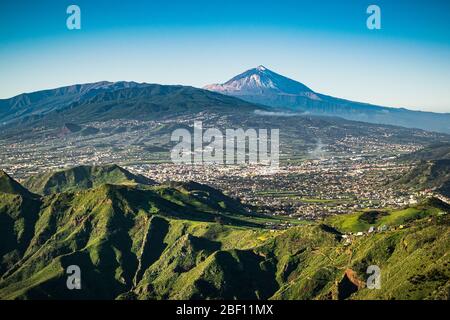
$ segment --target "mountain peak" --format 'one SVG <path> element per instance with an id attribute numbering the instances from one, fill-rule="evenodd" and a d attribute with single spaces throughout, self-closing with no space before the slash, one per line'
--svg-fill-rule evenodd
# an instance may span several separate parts
<path id="1" fill-rule="evenodd" d="M 31 197 L 32 195 L 31 193 L 20 184 L 12 178 L 5 172 L 2 170 L 0 170 L 0 192 L 2 193 L 15 194 L 27 197 Z"/>
<path id="2" fill-rule="evenodd" d="M 314 92 L 306 86 L 301 83 L 281 75 L 270 70 L 262 65 L 260 65 L 255 68 L 250 69 L 236 76 L 222 84 L 214 84 L 205 86 L 204 89 L 230 95 L 258 95 L 263 93 L 290 94 L 300 95 L 305 94 L 314 94 Z"/>
<path id="3" fill-rule="evenodd" d="M 146 185 L 155 185 L 156 182 L 141 175 L 136 175 L 117 165 L 113 164 L 107 164 L 96 166 L 82 165 L 54 172 L 49 172 L 31 177 L 25 181 L 24 185 L 28 187 L 33 192 L 44 195 L 48 195 L 54 193 L 79 190 L 87 189 L 105 184 L 118 184 L 133 185 L 137 184 Z"/>

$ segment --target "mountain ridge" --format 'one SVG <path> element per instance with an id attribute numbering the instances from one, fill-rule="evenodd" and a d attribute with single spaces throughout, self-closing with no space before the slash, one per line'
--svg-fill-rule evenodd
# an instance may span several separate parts
<path id="1" fill-rule="evenodd" d="M 221 90 L 229 94 L 233 93 L 236 95 L 244 95 L 260 93 L 267 91 L 271 91 L 286 94 L 303 94 L 316 95 L 313 91 L 302 83 L 293 80 L 276 73 L 261 65 L 257 67 L 246 71 L 234 77 L 223 84 L 217 84 L 205 86 L 204 89 L 221 92 Z"/>
<path id="2" fill-rule="evenodd" d="M 51 125 L 57 123 L 61 125 L 72 122 L 78 124 L 95 120 L 102 121 L 110 119 L 144 119 L 165 118 L 188 113 L 193 113 L 201 111 L 239 112 L 243 110 L 250 112 L 256 109 L 264 110 L 268 107 L 261 106 L 232 97 L 210 91 L 182 85 L 166 85 L 130 82 L 101 82 L 70 86 L 24 94 L 8 99 L 0 100 L 0 116 L 2 120 L 1 124 L 5 130 L 22 126 L 27 127 L 34 125 Z M 25 103 L 16 103 L 17 99 L 27 100 Z"/>
<path id="3" fill-rule="evenodd" d="M 259 66 L 241 73 L 223 84 L 208 85 L 201 89 L 189 86 L 173 85 L 164 85 L 126 81 L 111 82 L 105 81 L 74 85 L 22 94 L 8 99 L 0 99 L 0 125 L 5 129 L 25 126 L 47 124 L 57 122 L 73 122 L 78 124 L 92 119 L 102 121 L 113 118 L 138 118 L 142 115 L 147 119 L 158 118 L 201 111 L 238 112 L 242 110 L 252 111 L 256 109 L 268 110 L 272 108 L 293 111 L 300 114 L 339 117 L 349 120 L 414 128 L 445 133 L 450 133 L 450 113 L 438 113 L 410 110 L 403 108 L 393 108 L 352 101 L 318 93 L 301 83 L 271 71 L 263 66 Z"/>
<path id="4" fill-rule="evenodd" d="M 241 212 L 211 206 L 211 201 L 218 201 L 217 191 L 196 183 L 176 184 L 146 187 L 104 184 L 93 188 L 51 194 L 35 200 L 19 199 L 30 202 L 23 206 L 16 196 L 0 192 L 0 299 L 274 299 L 449 299 L 448 282 L 450 277 L 447 257 L 449 242 L 448 206 L 434 207 L 433 202 L 420 206 L 422 214 L 409 221 L 406 228 L 393 223 L 388 230 L 359 237 L 352 236 L 352 243 L 345 243 L 342 231 L 321 223 L 300 225 L 284 230 L 266 229 L 258 218 Z M 383 270 L 381 290 L 371 290 L 365 287 L 366 266 L 376 264 Z M 78 265 L 82 271 L 81 276 L 82 290 L 67 290 L 67 270 L 69 265 Z M 424 267 L 422 262 L 426 259 L 431 262 Z"/>
<path id="5" fill-rule="evenodd" d="M 0 169 L 0 192 L 5 193 L 24 196 L 25 197 L 33 197 L 34 195 L 25 188 L 19 183 L 9 176 L 7 173 Z"/>
<path id="6" fill-rule="evenodd" d="M 156 182 L 141 175 L 135 175 L 124 169 L 114 164 L 109 165 L 93 166 L 82 165 L 54 172 L 50 172 L 33 176 L 24 181 L 24 186 L 38 194 L 48 195 L 52 193 L 74 190 L 88 189 L 105 183 L 112 184 L 140 184 L 149 186 L 158 184 Z"/>
<path id="7" fill-rule="evenodd" d="M 379 124 L 398 125 L 411 128 L 415 128 L 446 133 L 450 133 L 450 113 L 439 113 L 420 111 L 415 111 L 404 108 L 394 108 L 359 102 L 338 98 L 316 92 L 299 82 L 278 74 L 262 66 L 248 70 L 234 77 L 222 84 L 206 85 L 205 89 L 237 97 L 246 101 L 262 104 L 271 107 L 299 112 L 319 115 L 336 116 L 351 120 L 361 121 Z M 256 81 L 263 78 L 265 81 Z"/>

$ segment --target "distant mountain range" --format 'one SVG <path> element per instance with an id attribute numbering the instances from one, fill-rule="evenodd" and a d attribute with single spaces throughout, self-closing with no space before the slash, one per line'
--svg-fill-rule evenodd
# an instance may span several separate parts
<path id="1" fill-rule="evenodd" d="M 94 149 L 103 154 L 123 152 L 120 156 L 125 161 L 132 159 L 150 160 L 157 159 L 168 159 L 169 151 L 173 146 L 169 136 L 176 128 L 188 128 L 197 120 L 203 120 L 205 127 L 228 128 L 280 129 L 280 151 L 284 159 L 302 159 L 316 156 L 311 153 L 319 145 L 324 146 L 330 152 L 337 154 L 344 152 L 348 146 L 341 144 L 350 137 L 356 141 L 372 141 L 377 144 L 376 140 L 381 139 L 388 144 L 407 144 L 411 143 L 425 145 L 441 142 L 450 142 L 450 135 L 397 126 L 354 121 L 330 115 L 325 116 L 277 109 L 231 96 L 203 89 L 177 85 L 165 85 L 128 82 L 99 82 L 88 84 L 82 84 L 24 94 L 8 99 L 0 100 L 0 140 L 6 148 L 10 144 L 33 149 L 34 156 L 39 157 L 43 154 L 60 159 L 64 154 L 58 154 L 70 140 L 77 144 L 80 151 L 88 153 Z M 306 98 L 316 99 L 308 88 L 291 80 L 280 79 L 270 82 L 268 78 L 260 78 L 271 90 L 274 95 L 281 86 L 292 92 L 303 91 Z M 363 145 L 352 143 L 353 151 L 362 149 Z M 133 146 L 134 153 L 130 153 L 129 145 Z M 252 90 L 257 90 L 256 81 Z M 4 154 L 11 152 L 5 149 Z"/>
<path id="2" fill-rule="evenodd" d="M 402 108 L 392 108 L 350 101 L 318 93 L 301 83 L 278 74 L 262 66 L 258 66 L 234 77 L 223 84 L 215 84 L 204 86 L 205 89 L 236 97 L 251 102 L 291 111 L 311 114 L 342 117 L 346 119 L 381 124 L 388 124 L 439 132 L 450 133 L 450 113 L 443 114 L 430 112 L 413 111 Z"/>
<path id="3" fill-rule="evenodd" d="M 0 127 L 15 127 L 21 124 L 27 127 L 35 123 L 62 124 L 69 122 L 77 123 L 115 119 L 135 119 L 146 120 L 167 118 L 204 111 L 227 113 L 252 112 L 256 109 L 268 111 L 275 109 L 308 115 L 330 116 L 377 124 L 385 124 L 445 133 L 450 133 L 450 113 L 438 113 L 414 111 L 401 108 L 391 108 L 361 103 L 332 97 L 318 93 L 301 83 L 278 74 L 260 65 L 243 73 L 222 84 L 207 85 L 204 90 L 192 87 L 175 85 L 164 85 L 119 81 L 115 82 L 104 81 L 95 83 L 81 84 L 23 94 L 7 99 L 0 99 Z"/>
<path id="4" fill-rule="evenodd" d="M 153 84 L 130 82 L 96 82 L 98 83 L 80 84 L 30 93 L 25 93 L 9 99 L 0 99 L 0 125 L 14 127 L 21 124 L 29 125 L 38 122 L 44 122 L 50 124 L 69 122 L 81 123 L 91 121 L 101 121 L 113 119 L 131 119 L 148 120 L 174 117 L 183 114 L 189 114 L 207 110 L 212 112 L 216 111 L 225 112 L 253 111 L 257 108 L 262 109 L 266 108 L 236 98 L 209 91 L 186 86 Z"/>

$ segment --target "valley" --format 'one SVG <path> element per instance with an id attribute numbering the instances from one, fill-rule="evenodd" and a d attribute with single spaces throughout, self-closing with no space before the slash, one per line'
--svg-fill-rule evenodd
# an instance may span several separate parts
<path id="1" fill-rule="evenodd" d="M 141 312 L 147 317 L 222 319 L 316 317 L 363 317 L 369 314 L 388 316 L 398 307 L 402 316 L 421 310 L 430 313 L 450 299 L 450 1 L 379 1 L 370 5 L 367 1 L 79 1 L 75 2 L 0 0 L 0 303 L 3 313 L 16 317 L 21 311 L 60 316 L 113 312 L 116 317 L 129 317 Z"/>
<path id="2" fill-rule="evenodd" d="M 449 299 L 449 161 L 450 139 L 449 134 L 385 124 L 356 121 L 328 115 L 290 112 L 202 89 L 129 82 L 99 82 L 31 93 L 0 101 L 0 113 L 4 120 L 0 127 L 0 299 L 9 299 L 306 299 Z M 274 168 L 262 164 L 224 165 L 182 165 L 171 162 L 170 153 L 175 144 L 170 135 L 179 128 L 191 130 L 195 121 L 201 121 L 204 129 L 280 129 L 280 165 Z M 66 290 L 66 269 L 74 264 L 82 270 L 82 290 Z M 372 290 L 366 284 L 368 268 L 375 265 L 381 269 L 382 289 Z"/>
<path id="3" fill-rule="evenodd" d="M 339 219 L 293 226 L 284 230 L 271 227 L 281 221 L 271 217 L 273 224 L 267 224 L 268 217 L 261 216 L 215 189 L 197 183 L 175 183 L 155 185 L 116 166 L 80 168 L 90 174 L 80 177 L 76 168 L 51 175 L 37 176 L 26 183 L 35 186 L 48 185 L 51 180 L 68 191 L 43 196 L 32 193 L 4 173 L 0 173 L 0 226 L 3 240 L 0 247 L 0 298 L 5 299 L 367 299 L 448 299 L 449 267 L 449 205 L 433 197 L 410 210 L 423 213 L 406 215 L 396 211 L 371 216 L 369 221 L 365 214 L 355 218 L 362 223 L 389 226 L 362 233 L 359 224 L 354 225 L 345 221 L 356 221 L 354 216 L 340 215 Z M 66 290 L 65 268 L 74 264 L 81 267 L 83 290 Z M 381 290 L 373 290 L 365 287 L 366 267 L 375 264 L 381 268 Z"/>
<path id="4" fill-rule="evenodd" d="M 169 119 L 147 120 L 128 120 L 120 119 L 82 123 L 78 125 L 68 123 L 55 127 L 37 127 L 28 133 L 24 131 L 0 139 L 0 159 L 3 169 L 18 180 L 23 180 L 32 175 L 80 165 L 98 165 L 115 163 L 143 176 L 160 181 L 196 181 L 210 185 L 226 192 L 230 195 L 258 208 L 261 213 L 294 217 L 301 219 L 317 219 L 328 215 L 360 209 L 390 206 L 397 208 L 417 201 L 432 192 L 401 186 L 387 186 L 390 182 L 413 169 L 414 163 L 398 162 L 399 158 L 434 143 L 450 141 L 448 136 L 419 130 L 367 124 L 334 118 L 302 116 L 286 117 L 257 116 L 252 112 L 236 114 L 225 114 L 203 111 L 198 113 L 181 115 Z M 276 170 L 260 165 L 184 165 L 171 163 L 170 150 L 176 145 L 171 141 L 171 133 L 178 128 L 192 129 L 193 121 L 203 121 L 205 128 L 280 128 L 280 167 Z"/>

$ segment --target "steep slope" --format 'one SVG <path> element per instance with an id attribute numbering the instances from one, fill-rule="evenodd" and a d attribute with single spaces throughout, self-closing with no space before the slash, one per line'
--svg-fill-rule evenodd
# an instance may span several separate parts
<path id="1" fill-rule="evenodd" d="M 444 160 L 422 161 L 419 163 L 408 173 L 393 183 L 394 187 L 396 185 L 409 186 L 414 189 L 418 190 L 433 189 L 442 192 L 445 196 L 450 197 L 450 159 L 442 159 Z"/>
<path id="2" fill-rule="evenodd" d="M 26 101 L 22 103 L 16 102 L 21 97 L 15 97 L 10 99 L 0 100 L 0 109 L 3 114 L 3 130 L 25 129 L 31 126 L 38 126 L 61 127 L 66 123 L 79 124 L 95 121 L 104 121 L 114 119 L 150 120 L 166 118 L 189 114 L 202 111 L 216 111 L 227 113 L 253 112 L 256 108 L 264 109 L 253 104 L 242 100 L 205 90 L 179 85 L 164 85 L 128 82 L 104 83 L 105 82 L 72 86 L 26 94 L 26 97 L 36 97 L 32 99 L 23 97 Z M 20 112 L 14 112 L 17 104 Z"/>
<path id="3" fill-rule="evenodd" d="M 40 201 L 38 197 L 27 190 L 1 170 L 0 173 L 0 233 L 1 237 L 0 246 L 0 275 L 6 270 L 16 263 L 20 258 L 29 244 L 34 231 L 34 226 L 37 219 L 40 205 Z"/>
<path id="4" fill-rule="evenodd" d="M 111 299 L 125 292 L 137 282 L 148 267 L 158 259 L 165 246 L 162 241 L 170 230 L 181 236 L 187 228 L 195 228 L 193 232 L 210 233 L 210 237 L 216 236 L 209 227 L 211 223 L 220 231 L 225 243 L 231 229 L 225 225 L 238 226 L 259 226 L 241 219 L 232 212 L 219 212 L 197 199 L 187 202 L 182 202 L 185 196 L 175 189 L 159 187 L 145 190 L 130 186 L 104 185 L 97 188 L 73 192 L 58 193 L 42 198 L 29 228 L 24 246 L 20 243 L 10 243 L 9 239 L 21 238 L 22 232 L 15 227 L 21 222 L 21 210 L 14 199 L 8 202 L 1 201 L 0 219 L 10 219 L 11 223 L 1 223 L 2 231 L 1 251 L 4 262 L 2 266 L 2 279 L 0 283 L 0 298 L 98 298 Z M 65 288 L 65 268 L 73 263 L 81 267 L 87 285 L 81 293 L 71 292 Z M 254 234 L 251 229 L 243 231 L 238 228 L 235 233 L 242 234 L 241 240 L 248 238 L 245 234 Z M 182 222 L 187 218 L 190 222 Z M 14 253 L 14 259 L 10 256 Z"/>
<path id="5" fill-rule="evenodd" d="M 429 220 L 417 220 L 409 228 L 383 232 L 352 239 L 351 244 L 345 244 L 339 232 L 325 225 L 295 227 L 267 240 L 264 244 L 248 249 L 214 249 L 218 244 L 207 240 L 186 235 L 167 248 L 163 253 L 160 260 L 149 268 L 136 288 L 120 298 L 133 299 L 375 299 L 447 299 L 449 295 L 447 289 L 450 277 L 448 268 L 449 234 L 448 216 L 436 216 Z M 382 269 L 381 289 L 371 290 L 366 287 L 367 269 L 371 265 L 377 265 Z M 399 271 L 404 273 L 398 277 Z"/>
<path id="6" fill-rule="evenodd" d="M 413 111 L 402 108 L 391 108 L 350 101 L 329 96 L 315 92 L 301 83 L 278 74 L 262 66 L 258 66 L 234 77 L 223 84 L 206 85 L 205 89 L 237 97 L 250 102 L 266 105 L 272 107 L 286 109 L 304 113 L 322 115 L 342 117 L 346 119 L 381 124 L 388 124 L 439 132 L 450 133 L 450 114 Z"/>
<path id="7" fill-rule="evenodd" d="M 2 170 L 0 170 L 0 192 L 3 193 L 9 194 L 18 195 L 25 197 L 33 197 L 33 195 L 25 188 L 20 184 L 13 179 L 6 173 Z"/>
<path id="8" fill-rule="evenodd" d="M 79 84 L 53 89 L 44 90 L 30 93 L 24 93 L 8 99 L 0 99 L 0 117 L 4 123 L 14 120 L 18 120 L 27 117 L 48 114 L 46 113 L 66 107 L 75 102 L 93 96 L 99 92 L 108 91 L 112 91 L 127 88 L 137 88 L 145 85 L 132 82 L 118 82 L 114 83 L 105 81 L 85 84 Z"/>
<path id="9" fill-rule="evenodd" d="M 280 75 L 260 65 L 256 68 L 248 70 L 243 73 L 236 76 L 223 84 L 218 84 L 208 85 L 204 87 L 205 89 L 231 95 L 242 96 L 262 94 L 266 93 L 300 95 L 318 98 L 313 91 L 301 83 Z"/>
<path id="10" fill-rule="evenodd" d="M 237 214 L 248 214 L 248 210 L 245 210 L 240 202 L 225 195 L 218 190 L 203 184 L 198 183 L 191 181 L 182 183 L 178 182 L 170 182 L 169 186 L 178 190 L 183 194 L 188 194 L 191 199 L 195 199 L 201 202 L 205 202 L 209 207 L 213 208 L 218 211 L 228 211 L 233 212 Z"/>
<path id="11" fill-rule="evenodd" d="M 378 232 L 360 237 L 353 237 L 351 243 L 346 245 L 340 244 L 323 245 L 297 253 L 283 249 L 288 241 L 279 246 L 285 260 L 287 281 L 274 295 L 273 299 L 382 299 L 386 300 L 395 299 L 448 299 L 450 295 L 448 290 L 450 275 L 448 266 L 450 262 L 448 255 L 450 235 L 448 214 L 444 216 L 437 216 L 429 220 L 419 220 L 408 228 L 382 232 Z M 368 267 L 373 265 L 378 266 L 381 271 L 380 289 L 368 289 L 365 283 L 369 276 L 366 272 Z"/>
<path id="12" fill-rule="evenodd" d="M 132 185 L 136 184 L 151 185 L 157 184 L 152 180 L 140 175 L 135 175 L 124 169 L 116 165 L 104 165 L 100 166 L 80 166 L 56 172 L 48 172 L 43 174 L 32 176 L 24 182 L 24 186 L 36 193 L 47 195 L 52 193 L 85 189 L 95 187 L 104 184 L 127 184 Z"/>
<path id="13" fill-rule="evenodd" d="M 371 226 L 378 227 L 388 228 L 400 225 L 405 225 L 418 219 L 420 219 L 435 216 L 442 212 L 446 213 L 450 213 L 450 205 L 436 198 L 429 198 L 418 204 L 407 208 L 394 210 L 390 209 L 372 210 L 366 210 L 345 215 L 338 215 L 332 216 L 326 219 L 326 223 L 334 227 L 342 232 L 367 232 Z"/>
<path id="14" fill-rule="evenodd" d="M 402 161 L 420 161 L 439 160 L 450 159 L 450 143 L 436 143 L 438 144 L 433 144 L 425 147 L 415 152 L 408 154 L 402 155 L 399 159 Z"/>
<path id="15" fill-rule="evenodd" d="M 239 205 L 216 190 L 195 183 L 177 184 L 142 187 L 104 184 L 99 187 L 29 199 L 19 194 L 0 192 L 0 299 L 351 299 L 449 299 L 449 278 L 450 226 L 448 205 L 434 201 L 424 204 L 430 214 L 411 216 L 404 228 L 397 225 L 405 221 L 393 219 L 389 230 L 344 239 L 342 231 L 324 224 L 310 224 L 277 231 L 265 229 L 257 217 L 246 214 L 244 209 L 211 204 L 216 201 Z M 381 270 L 381 289 L 371 290 L 365 286 L 367 267 L 377 265 Z M 68 290 L 66 269 L 71 265 L 80 266 L 82 290 Z M 366 216 L 363 220 L 372 222 L 378 217 Z"/>

